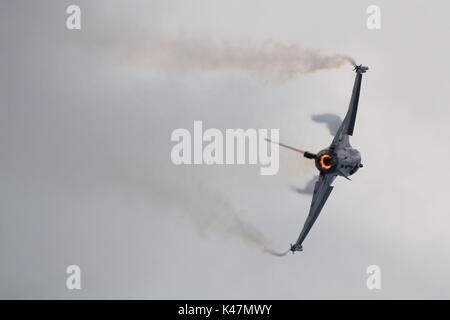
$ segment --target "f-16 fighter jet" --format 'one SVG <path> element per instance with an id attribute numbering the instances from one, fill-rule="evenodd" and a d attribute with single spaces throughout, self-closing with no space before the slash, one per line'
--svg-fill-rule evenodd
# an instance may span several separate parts
<path id="1" fill-rule="evenodd" d="M 313 196 L 309 213 L 302 230 L 296 242 L 289 247 L 292 252 L 303 250 L 302 245 L 309 232 L 319 215 L 333 188 L 331 185 L 337 176 L 341 176 L 349 180 L 349 176 L 353 175 L 358 169 L 362 167 L 360 152 L 351 146 L 349 140 L 349 136 L 353 135 L 360 93 L 362 76 L 369 68 L 365 66 L 359 65 L 354 68 L 356 75 L 349 107 L 347 113 L 336 134 L 331 144 L 328 148 L 322 150 L 316 154 L 298 149 L 281 143 L 275 142 L 281 146 L 302 154 L 306 158 L 314 160 L 316 166 L 320 173 L 318 180 L 315 184 Z"/>

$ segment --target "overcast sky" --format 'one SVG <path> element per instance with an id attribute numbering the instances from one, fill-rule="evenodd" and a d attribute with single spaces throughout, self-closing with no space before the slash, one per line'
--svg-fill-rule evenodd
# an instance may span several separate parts
<path id="1" fill-rule="evenodd" d="M 128 298 L 234 299 L 386 298 L 450 298 L 450 212 L 448 208 L 449 110 L 449 4 L 445 1 L 270 1 L 113 1 L 75 1 L 81 7 L 82 30 L 66 30 L 66 9 L 73 1 L 1 1 L 0 10 L 0 298 Z M 231 68 L 199 68 L 159 66 L 139 57 L 147 57 L 145 44 L 156 37 L 177 36 L 181 34 L 220 42 L 259 43 L 270 41 L 296 45 L 329 54 L 347 54 L 370 68 L 363 79 L 357 122 L 351 144 L 361 151 L 364 167 L 348 181 L 338 177 L 335 188 L 305 243 L 303 252 L 279 258 L 266 254 L 242 232 L 264 235 L 276 249 L 285 249 L 297 238 L 309 210 L 311 195 L 292 192 L 293 188 L 304 188 L 316 173 L 312 163 L 287 150 L 280 150 L 280 170 L 276 176 L 261 176 L 257 165 L 229 166 L 174 166 L 170 160 L 172 130 L 179 128 L 193 129 L 193 120 L 202 120 L 205 128 L 278 128 L 281 141 L 315 153 L 328 146 L 332 138 L 327 125 L 313 121 L 311 116 L 327 113 L 345 116 L 355 76 L 350 65 L 282 79 L 262 73 Z M 82 271 L 82 290 L 66 290 L 66 266 L 78 264 Z M 382 290 L 366 289 L 366 267 L 375 264 L 381 267 Z M 366 29 L 366 8 L 372 3 L 381 7 L 381 30 Z"/>

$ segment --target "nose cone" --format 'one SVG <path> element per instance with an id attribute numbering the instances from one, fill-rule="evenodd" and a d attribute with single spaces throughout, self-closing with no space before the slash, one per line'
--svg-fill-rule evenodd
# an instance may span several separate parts
<path id="1" fill-rule="evenodd" d="M 339 170 L 343 175 L 348 176 L 352 175 L 358 171 L 358 169 L 362 167 L 361 162 L 361 156 L 359 151 L 355 149 L 349 148 L 347 149 L 343 149 L 339 151 Z"/>

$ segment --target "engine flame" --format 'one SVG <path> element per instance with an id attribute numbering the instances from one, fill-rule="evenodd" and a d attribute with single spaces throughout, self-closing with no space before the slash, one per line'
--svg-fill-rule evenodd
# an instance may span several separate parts
<path id="1" fill-rule="evenodd" d="M 328 154 L 323 154 L 320 158 L 320 165 L 323 169 L 327 170 L 331 169 L 333 164 L 332 161 L 332 157 Z"/>

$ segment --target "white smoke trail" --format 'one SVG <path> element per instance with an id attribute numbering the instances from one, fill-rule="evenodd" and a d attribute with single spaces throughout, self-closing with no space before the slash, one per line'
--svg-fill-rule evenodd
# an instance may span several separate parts
<path id="1" fill-rule="evenodd" d="M 243 213 L 235 209 L 222 193 L 216 192 L 193 177 L 187 172 L 175 179 L 169 173 L 159 169 L 161 176 L 156 176 L 143 169 L 135 171 L 130 166 L 125 169 L 115 169 L 105 175 L 108 179 L 108 185 L 118 186 L 121 193 L 141 195 L 151 199 L 154 204 L 160 204 L 165 208 L 164 212 L 176 212 L 190 221 L 197 232 L 202 236 L 221 235 L 227 238 L 234 238 L 248 245 L 259 249 L 266 253 L 281 257 L 285 252 L 278 252 L 272 248 L 273 243 L 266 237 L 264 233 L 253 224 L 243 218 Z"/>
<path id="2" fill-rule="evenodd" d="M 209 189 L 200 187 L 201 198 L 205 200 L 207 204 L 207 209 L 205 210 L 197 206 L 188 208 L 189 216 L 193 221 L 198 229 L 203 233 L 219 233 L 228 236 L 234 237 L 252 246 L 259 248 L 264 252 L 276 256 L 284 256 L 289 250 L 283 252 L 279 252 L 273 249 L 273 244 L 264 234 L 264 233 L 251 223 L 242 219 L 242 214 L 233 208 L 231 204 L 220 194 L 211 192 Z"/>
<path id="3" fill-rule="evenodd" d="M 206 237 L 213 235 L 218 236 L 223 236 L 228 239 L 233 238 L 269 254 L 280 257 L 286 253 L 272 249 L 273 244 L 262 231 L 249 221 L 245 220 L 243 212 L 236 210 L 224 194 L 213 190 L 199 180 L 188 171 L 182 172 L 178 171 L 179 175 L 172 176 L 173 171 L 168 172 L 161 168 L 157 169 L 160 175 L 149 174 L 149 169 L 136 169 L 142 167 L 129 165 L 125 168 L 120 167 L 105 171 L 104 176 L 109 186 L 115 186 L 121 194 L 131 194 L 141 196 L 151 200 L 154 205 L 161 205 L 164 209 L 164 214 L 168 212 L 175 212 L 187 219 L 201 236 Z M 100 168 L 97 172 L 103 172 L 104 168 Z M 154 214 L 160 210 L 153 210 Z"/>
<path id="4" fill-rule="evenodd" d="M 283 256 L 287 255 L 290 251 L 290 249 L 283 251 L 277 251 L 273 249 L 269 248 L 271 247 L 266 247 L 265 246 L 264 251 L 272 255 L 277 256 Z"/>
<path id="5" fill-rule="evenodd" d="M 204 70 L 225 69 L 235 69 L 249 71 L 280 80 L 287 80 L 299 74 L 309 73 L 321 70 L 338 68 L 347 63 L 355 65 L 355 61 L 351 57 L 341 54 L 326 55 L 317 51 L 304 48 L 297 44 L 285 44 L 269 40 L 258 44 L 254 44 L 244 41 L 225 41 L 221 42 L 205 37 L 183 35 L 173 36 L 165 36 L 149 33 L 145 33 L 127 39 L 123 39 L 113 43 L 105 44 L 114 52 L 120 56 L 123 62 L 133 65 L 167 69 L 200 69 Z"/>
<path id="6" fill-rule="evenodd" d="M 331 136 L 335 136 L 342 122 L 342 118 L 338 115 L 331 113 L 326 113 L 322 114 L 313 114 L 311 117 L 312 120 L 318 123 L 322 123 L 326 124 L 329 130 Z"/>

